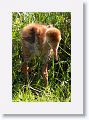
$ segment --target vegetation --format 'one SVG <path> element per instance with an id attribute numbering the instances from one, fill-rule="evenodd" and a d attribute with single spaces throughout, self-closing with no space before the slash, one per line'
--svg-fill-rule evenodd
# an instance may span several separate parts
<path id="1" fill-rule="evenodd" d="M 12 101 L 14 102 L 18 102 L 22 101 L 27 102 L 70 102 L 71 100 L 71 13 L 67 12 L 49 12 L 45 13 L 37 12 L 32 13 L 24 12 L 26 13 L 21 12 L 17 13 L 18 12 L 13 12 L 12 15 Z M 36 58 L 33 62 L 35 71 L 34 73 L 33 71 L 29 77 L 29 80 L 28 85 L 24 86 L 24 80 L 23 75 L 21 72 L 21 66 L 23 61 L 22 58 L 22 53 L 21 38 L 20 33 L 23 27 L 29 23 L 39 23 L 47 25 L 52 24 L 56 27 L 61 30 L 62 35 L 62 39 L 60 43 L 60 46 L 58 51 L 59 59 L 58 64 L 54 64 L 54 60 L 53 58 L 51 59 L 48 72 L 49 72 L 49 84 L 47 89 L 44 88 L 43 79 L 41 75 L 40 76 L 40 71 L 41 67 L 40 58 Z M 26 90 L 24 92 L 24 88 L 25 86 Z M 29 86 L 29 82 L 30 84 L 30 89 Z"/>

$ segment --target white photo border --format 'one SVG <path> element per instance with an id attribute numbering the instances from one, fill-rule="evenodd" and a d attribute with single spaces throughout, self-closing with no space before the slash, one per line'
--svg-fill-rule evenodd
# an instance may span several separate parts
<path id="1" fill-rule="evenodd" d="M 11 0 L 5 1 L 7 0 L 1 0 L 0 3 L 0 16 L 1 14 L 0 21 L 0 27 L 1 25 L 0 34 L 0 57 L 1 55 L 0 62 L 0 82 L 1 80 L 0 89 L 0 113 L 7 114 L 83 114 L 83 4 L 82 0 L 70 0 L 72 1 L 66 0 L 43 0 L 45 1 L 39 0 L 24 0 L 26 1 L 18 0 Z M 12 102 L 12 12 L 71 12 L 71 102 Z"/>

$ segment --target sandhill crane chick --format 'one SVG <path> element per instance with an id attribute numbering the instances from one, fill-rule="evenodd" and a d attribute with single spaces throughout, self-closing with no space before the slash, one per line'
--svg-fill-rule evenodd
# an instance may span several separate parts
<path id="1" fill-rule="evenodd" d="M 55 62 L 59 61 L 58 60 L 58 49 L 61 38 L 61 34 L 60 30 L 59 30 L 56 28 L 52 26 L 53 27 L 48 27 L 44 25 L 36 24 L 29 24 L 23 28 L 21 33 L 22 41 L 23 56 L 24 62 L 22 66 L 22 71 L 25 75 L 26 77 L 29 71 L 30 73 L 30 67 L 28 66 L 28 62 L 36 56 L 40 56 L 42 60 L 43 65 L 42 68 L 42 74 L 45 84 L 46 88 L 48 85 L 48 62 L 50 59 L 53 53 L 54 55 Z"/>

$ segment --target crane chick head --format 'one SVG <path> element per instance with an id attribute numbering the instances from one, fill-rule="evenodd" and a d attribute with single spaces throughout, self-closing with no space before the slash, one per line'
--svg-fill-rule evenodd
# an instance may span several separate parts
<path id="1" fill-rule="evenodd" d="M 46 32 L 46 36 L 47 42 L 52 49 L 53 49 L 55 62 L 59 61 L 58 60 L 58 49 L 61 38 L 61 33 L 57 28 L 51 27 L 53 28 L 48 28 Z"/>

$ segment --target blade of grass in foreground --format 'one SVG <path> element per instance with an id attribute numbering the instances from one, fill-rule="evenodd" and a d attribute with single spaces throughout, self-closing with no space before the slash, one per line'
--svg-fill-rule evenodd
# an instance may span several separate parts
<path id="1" fill-rule="evenodd" d="M 52 78 L 54 81 L 54 55 L 52 58 Z"/>

